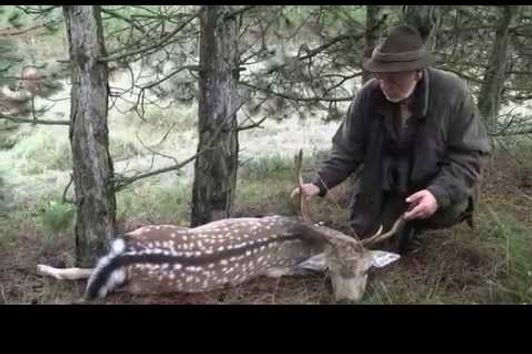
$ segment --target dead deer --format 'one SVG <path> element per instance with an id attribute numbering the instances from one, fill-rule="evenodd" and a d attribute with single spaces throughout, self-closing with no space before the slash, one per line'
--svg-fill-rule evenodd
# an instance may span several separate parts
<path id="1" fill-rule="evenodd" d="M 381 251 L 367 250 L 368 246 L 392 236 L 404 222 L 400 217 L 389 232 L 382 234 L 382 227 L 375 235 L 360 241 L 333 229 L 311 223 L 300 192 L 301 217 L 291 217 L 276 215 L 257 218 L 232 218 L 215 221 L 195 228 L 188 228 L 171 225 L 148 225 L 125 234 L 111 242 L 109 253 L 101 258 L 94 269 L 67 268 L 62 270 L 38 264 L 38 272 L 59 279 L 88 279 L 85 295 L 85 299 L 102 298 L 117 288 L 133 294 L 155 294 L 181 292 L 204 292 L 220 288 L 228 284 L 234 286 L 259 276 L 278 277 L 291 274 L 297 274 L 306 270 L 329 271 L 335 300 L 359 301 L 364 294 L 369 269 L 374 266 L 380 268 L 398 259 L 399 255 Z M 300 187 L 301 181 L 300 169 L 302 156 L 301 151 L 295 163 Z"/>

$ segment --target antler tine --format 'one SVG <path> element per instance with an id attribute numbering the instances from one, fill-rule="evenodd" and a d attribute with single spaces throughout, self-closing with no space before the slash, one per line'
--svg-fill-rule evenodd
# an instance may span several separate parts
<path id="1" fill-rule="evenodd" d="M 382 228 L 382 224 L 381 226 L 376 234 L 366 239 L 361 240 L 361 244 L 365 246 L 368 246 L 382 241 L 392 236 L 402 228 L 406 222 L 402 214 L 395 222 L 392 227 L 389 231 L 383 234 L 381 234 Z"/>
<path id="2" fill-rule="evenodd" d="M 301 216 L 304 222 L 311 223 L 311 220 L 308 214 L 307 209 L 307 205 L 302 191 L 303 181 L 302 174 L 301 176 L 302 161 L 303 153 L 301 148 L 295 158 L 295 164 L 297 184 L 299 188 L 299 207 Z"/>

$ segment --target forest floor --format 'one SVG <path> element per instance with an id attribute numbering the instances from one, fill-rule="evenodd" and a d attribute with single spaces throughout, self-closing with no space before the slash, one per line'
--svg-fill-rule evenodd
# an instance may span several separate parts
<path id="1" fill-rule="evenodd" d="M 532 295 L 532 176 L 529 169 L 502 149 L 493 156 L 482 180 L 482 194 L 476 218 L 477 227 L 474 231 L 464 224 L 426 234 L 423 253 L 403 258 L 388 267 L 371 272 L 362 304 L 465 304 L 530 303 Z M 72 266 L 74 251 L 71 231 L 57 234 L 52 238 L 46 237 L 36 223 L 21 212 L 10 212 L 0 218 L 0 229 L 4 231 L 0 236 L 0 304 L 65 304 L 78 303 L 84 291 L 85 281 L 60 281 L 38 275 L 35 266 L 40 263 L 58 266 Z M 199 294 L 176 294 L 164 296 L 134 296 L 122 293 L 112 293 L 101 303 L 112 304 L 333 304 L 331 287 L 327 274 L 316 274 L 303 277 L 285 277 L 278 279 L 260 277 L 238 286 Z M 245 215 L 293 212 L 286 196 L 292 187 L 291 173 L 280 173 L 277 181 L 282 188 L 263 189 L 261 198 L 249 199 L 241 196 L 237 199 L 235 214 Z M 332 191 L 335 203 L 328 199 L 316 200 L 311 207 L 313 220 L 321 220 L 339 228 L 345 227 L 345 207 L 349 198 L 347 187 L 344 183 Z M 121 228 L 130 229 L 143 223 L 134 219 L 121 220 Z M 253 183 L 272 185 L 255 179 Z M 270 175 L 263 178 L 276 179 Z M 287 161 L 287 172 L 290 167 Z"/>

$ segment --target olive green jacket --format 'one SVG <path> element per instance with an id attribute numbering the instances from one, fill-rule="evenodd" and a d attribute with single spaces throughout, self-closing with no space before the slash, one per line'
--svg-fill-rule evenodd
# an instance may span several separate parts
<path id="1" fill-rule="evenodd" d="M 440 208 L 445 208 L 451 204 L 471 197 L 475 183 L 490 151 L 490 142 L 471 95 L 465 83 L 454 74 L 428 67 L 415 90 L 411 106 L 412 116 L 403 125 L 399 111 L 399 105 L 386 100 L 376 80 L 372 79 L 364 85 L 350 106 L 347 114 L 333 138 L 333 148 L 330 156 L 323 164 L 314 183 L 320 187 L 320 195 L 324 196 L 327 190 L 341 183 L 357 169 L 362 167 L 352 206 L 352 223 L 365 233 L 375 229 L 376 218 L 382 208 L 382 191 L 389 190 L 407 194 L 426 188 L 436 197 Z"/>

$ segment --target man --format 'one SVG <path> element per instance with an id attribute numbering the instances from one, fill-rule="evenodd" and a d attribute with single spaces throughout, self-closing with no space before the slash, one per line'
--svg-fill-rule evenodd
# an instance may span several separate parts
<path id="1" fill-rule="evenodd" d="M 421 231 L 425 229 L 449 227 L 462 221 L 472 209 L 474 186 L 490 152 L 490 143 L 484 126 L 466 84 L 455 75 L 430 67 L 435 60 L 425 49 L 421 37 L 415 28 L 404 24 L 393 29 L 383 43 L 377 46 L 363 67 L 375 75 L 362 88 L 350 106 L 347 115 L 333 138 L 333 147 L 330 157 L 324 163 L 315 180 L 302 186 L 303 195 L 308 198 L 315 195 L 325 196 L 328 190 L 342 182 L 361 166 L 361 172 L 351 204 L 351 225 L 359 236 L 366 237 L 374 233 L 381 224 L 387 229 L 402 213 L 408 221 L 396 240 L 397 251 L 402 254 L 412 254 L 419 250 Z"/>

